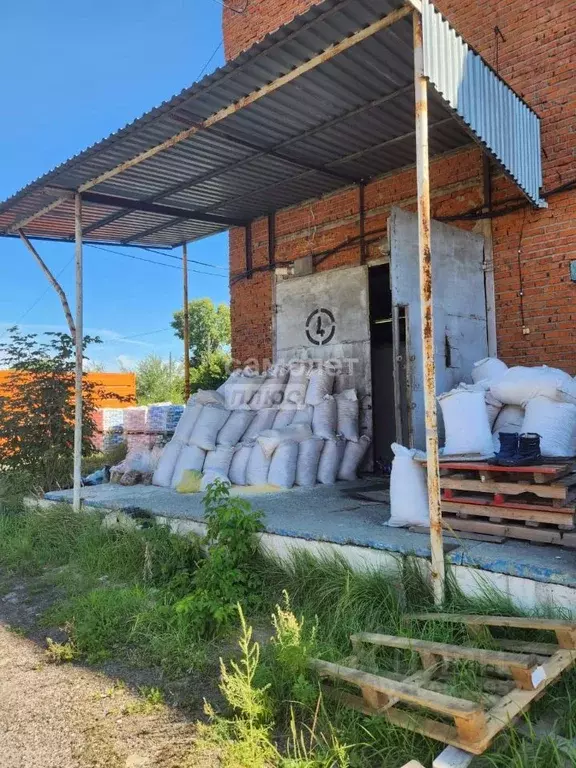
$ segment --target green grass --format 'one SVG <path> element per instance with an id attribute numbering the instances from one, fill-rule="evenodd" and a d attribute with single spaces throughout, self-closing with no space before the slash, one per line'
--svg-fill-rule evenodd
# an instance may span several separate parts
<path id="1" fill-rule="evenodd" d="M 306 668 L 309 655 L 339 662 L 352 654 L 350 635 L 363 630 L 454 643 L 495 646 L 487 633 L 480 641 L 459 624 L 415 623 L 408 616 L 416 611 L 434 611 L 431 591 L 415 560 L 406 559 L 401 572 L 393 576 L 378 569 L 355 572 L 339 557 L 319 558 L 300 551 L 285 562 L 263 557 L 253 558 L 254 584 L 263 584 L 261 597 L 248 603 L 264 607 L 250 619 L 274 638 L 253 653 L 248 626 L 244 626 L 242 652 L 234 667 L 227 661 L 221 684 L 231 710 L 215 718 L 204 734 L 225 756 L 223 764 L 231 768 L 270 768 L 396 768 L 414 758 L 429 766 L 441 749 L 440 744 L 389 724 L 384 718 L 365 716 L 319 696 L 318 679 Z M 170 678 L 200 667 L 222 647 L 229 649 L 230 635 L 218 640 L 198 634 L 198 623 L 176 608 L 193 588 L 194 575 L 204 557 L 198 538 L 175 536 L 165 527 L 152 524 L 144 528 L 102 526 L 102 515 L 94 512 L 74 513 L 66 505 L 43 509 L 4 511 L 0 514 L 0 569 L 6 574 L 33 576 L 37 583 L 59 595 L 43 621 L 65 627 L 71 642 L 51 647 L 55 662 L 78 658 L 92 663 L 117 657 L 136 664 L 161 666 Z M 523 768 L 564 766 L 565 757 L 556 740 L 508 730 L 474 766 Z M 556 732 L 569 739 L 576 737 L 576 673 L 569 673 L 529 710 L 528 727 L 543 714 L 556 721 Z M 513 604 L 486 584 L 475 600 L 464 598 L 449 575 L 446 611 L 510 615 L 520 614 Z M 407 674 L 420 668 L 420 657 L 408 651 L 365 647 L 359 657 L 366 670 Z M 483 672 L 475 663 L 458 663 L 447 682 L 453 695 L 479 699 Z M 141 714 L 162 705 L 162 692 L 142 691 Z M 549 641 L 549 634 L 500 630 L 502 636 Z"/>

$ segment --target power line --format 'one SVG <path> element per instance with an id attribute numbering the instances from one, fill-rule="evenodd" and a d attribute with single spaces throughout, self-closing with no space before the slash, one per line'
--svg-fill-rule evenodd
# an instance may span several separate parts
<path id="1" fill-rule="evenodd" d="M 85 246 L 96 249 L 98 249 L 107 253 L 114 254 L 128 258 L 145 262 L 173 269 L 180 271 L 180 267 L 170 264 L 160 262 L 131 254 L 124 253 L 116 250 L 91 244 Z M 191 269 L 191 272 L 218 277 L 227 277 L 224 275 L 201 270 Z"/>
<path id="2" fill-rule="evenodd" d="M 235 8 L 222 0 L 212 0 L 217 4 L 231 11 L 240 15 L 244 14 L 246 11 L 248 6 L 249 0 L 245 0 L 244 8 L 240 9 Z"/>
<path id="3" fill-rule="evenodd" d="M 188 263 L 192 263 L 216 269 L 227 270 L 227 267 L 225 267 L 189 258 L 188 259 Z M 182 262 L 182 258 L 169 253 L 164 253 L 158 250 L 147 246 L 142 248 L 146 250 L 146 251 L 160 255 L 169 257 L 177 260 Z"/>
<path id="4" fill-rule="evenodd" d="M 223 40 L 221 40 L 196 77 L 196 80 L 199 80 L 201 76 L 205 73 L 209 65 L 223 45 Z"/>

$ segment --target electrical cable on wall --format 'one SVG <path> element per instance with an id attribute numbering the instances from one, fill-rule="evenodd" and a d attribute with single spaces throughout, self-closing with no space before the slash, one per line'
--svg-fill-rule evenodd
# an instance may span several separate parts
<path id="1" fill-rule="evenodd" d="M 518 293 L 520 301 L 519 309 L 520 308 L 521 325 L 523 334 L 527 334 L 529 329 L 527 329 L 525 324 L 524 303 L 523 275 L 521 254 L 522 256 L 522 244 L 524 229 L 526 222 L 528 210 L 529 209 L 525 208 L 520 230 L 517 252 L 517 259 L 519 282 L 519 291 Z"/>
<path id="2" fill-rule="evenodd" d="M 240 15 L 246 12 L 250 0 L 245 0 L 244 7 L 240 9 L 234 7 L 224 0 L 213 0 L 216 4 L 220 5 L 224 8 Z"/>

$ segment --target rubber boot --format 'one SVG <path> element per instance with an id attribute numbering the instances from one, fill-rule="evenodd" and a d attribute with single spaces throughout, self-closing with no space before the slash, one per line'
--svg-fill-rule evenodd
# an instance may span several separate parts
<path id="1" fill-rule="evenodd" d="M 519 440 L 516 466 L 522 466 L 537 465 L 541 463 L 542 459 L 540 444 L 540 435 L 536 433 L 526 433 L 520 435 Z"/>
<path id="2" fill-rule="evenodd" d="M 518 454 L 519 446 L 519 433 L 513 433 L 499 432 L 500 450 L 495 456 L 493 463 L 500 466 L 515 466 Z"/>

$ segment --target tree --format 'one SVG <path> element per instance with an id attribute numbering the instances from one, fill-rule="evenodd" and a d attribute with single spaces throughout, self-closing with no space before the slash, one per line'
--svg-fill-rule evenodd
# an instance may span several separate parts
<path id="1" fill-rule="evenodd" d="M 200 389 L 207 390 L 215 390 L 228 378 L 231 359 L 229 355 L 221 350 L 206 354 L 198 364 L 190 370 L 190 389 L 192 395 Z"/>
<path id="2" fill-rule="evenodd" d="M 195 366 L 199 364 L 204 356 L 217 351 L 230 344 L 231 333 L 230 324 L 230 313 L 229 306 L 223 303 L 215 306 L 211 299 L 207 298 L 193 300 L 189 304 L 191 365 Z M 183 310 L 179 310 L 174 313 L 174 318 L 171 325 L 175 330 L 177 338 L 184 339 L 183 328 L 184 321 Z"/>
<path id="3" fill-rule="evenodd" d="M 0 388 L 0 466 L 4 468 L 29 470 L 44 490 L 59 484 L 64 486 L 71 478 L 72 472 L 74 429 L 75 352 L 74 341 L 70 335 L 62 333 L 46 333 L 47 341 L 38 341 L 37 334 L 21 334 L 16 326 L 8 329 L 9 341 L 0 344 L 0 354 L 4 366 L 10 369 L 10 374 Z M 101 387 L 83 377 L 83 454 L 87 455 L 93 451 L 92 439 L 95 429 L 94 414 L 96 398 L 106 396 Z M 101 342 L 98 338 L 86 336 L 83 341 L 83 348 L 92 343 Z"/>
<path id="4" fill-rule="evenodd" d="M 184 386 L 183 368 L 181 363 L 170 360 L 166 361 L 154 354 L 150 354 L 138 363 L 135 370 L 136 376 L 136 391 L 138 403 L 142 405 L 157 402 L 163 402 L 182 403 Z"/>

